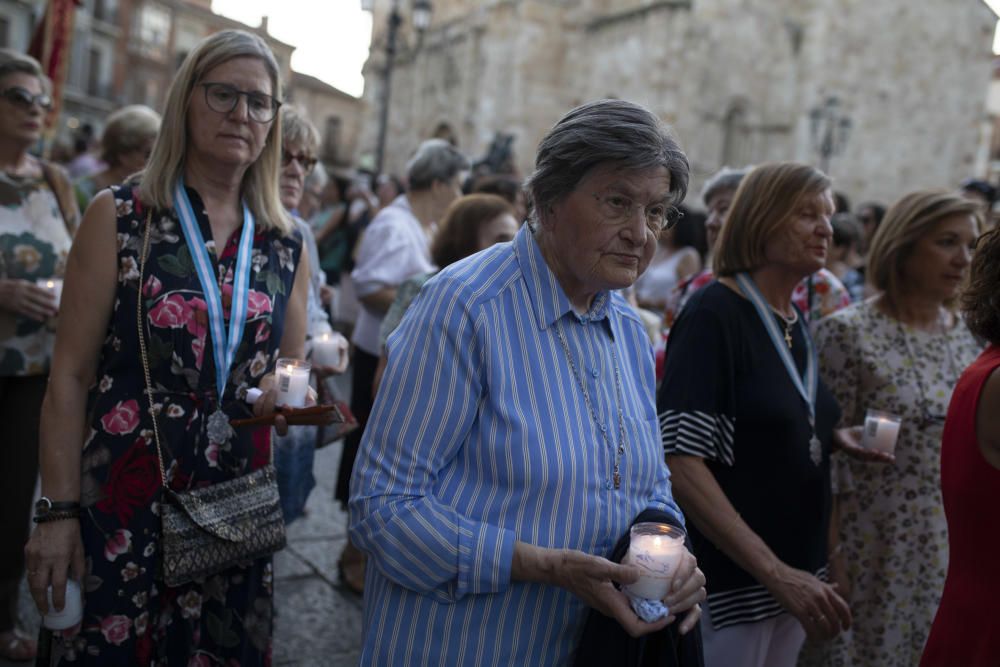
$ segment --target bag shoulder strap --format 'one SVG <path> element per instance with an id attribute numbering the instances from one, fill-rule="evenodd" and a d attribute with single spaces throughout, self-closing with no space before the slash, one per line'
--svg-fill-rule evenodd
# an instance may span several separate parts
<path id="1" fill-rule="evenodd" d="M 71 195 L 72 187 L 67 176 L 50 163 L 44 160 L 39 160 L 44 179 L 52 192 L 55 198 L 68 233 L 71 238 L 75 235 L 76 227 L 79 216 L 79 212 L 74 202 L 69 204 L 66 199 Z"/>

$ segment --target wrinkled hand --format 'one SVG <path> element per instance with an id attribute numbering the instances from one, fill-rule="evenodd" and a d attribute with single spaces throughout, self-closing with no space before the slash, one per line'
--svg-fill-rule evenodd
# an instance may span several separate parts
<path id="1" fill-rule="evenodd" d="M 289 425 L 284 416 L 276 408 L 277 391 L 274 386 L 275 382 L 274 373 L 269 373 L 262 378 L 259 387 L 263 392 L 253 405 L 253 413 L 255 417 L 259 417 L 274 414 L 274 430 L 281 436 L 287 435 Z M 306 407 L 315 405 L 317 396 L 314 388 L 308 387 L 305 403 Z"/>
<path id="2" fill-rule="evenodd" d="M 24 549 L 28 584 L 31 595 L 40 613 L 44 614 L 48 612 L 47 590 L 51 583 L 53 590 L 53 603 L 56 611 L 60 611 L 64 608 L 67 577 L 71 576 L 74 580 L 82 582 L 85 572 L 85 560 L 78 519 L 69 519 L 38 523 Z"/>
<path id="3" fill-rule="evenodd" d="M 552 583 L 571 592 L 597 611 L 616 620 L 631 637 L 639 637 L 662 629 L 672 621 L 671 617 L 652 623 L 647 623 L 638 618 L 632 609 L 625 594 L 616 588 L 613 583 L 628 584 L 636 582 L 639 577 L 639 570 L 633 566 L 614 563 L 604 558 L 573 550 L 551 550 L 553 554 Z"/>
<path id="4" fill-rule="evenodd" d="M 852 620 L 850 610 L 845 600 L 839 595 L 834 587 L 821 581 L 810 573 L 782 565 L 772 581 L 768 583 L 767 587 L 784 609 L 790 612 L 802 625 L 810 640 L 818 641 L 831 639 L 849 628 Z"/>
<path id="5" fill-rule="evenodd" d="M 1 279 L 0 284 L 0 307 L 15 314 L 41 323 L 58 314 L 58 307 L 54 293 L 50 290 L 25 280 L 15 279 Z"/>
<path id="6" fill-rule="evenodd" d="M 669 609 L 670 613 L 667 619 L 668 624 L 673 622 L 678 615 L 687 612 L 679 628 L 680 634 L 685 634 L 694 628 L 701 616 L 701 610 L 700 603 L 706 599 L 707 595 L 705 587 L 706 579 L 702 572 L 697 566 L 697 561 L 694 555 L 685 550 L 683 559 L 673 579 L 670 591 L 663 601 Z"/>
<path id="7" fill-rule="evenodd" d="M 861 446 L 863 431 L 862 425 L 834 430 L 833 444 L 835 448 L 856 459 L 869 462 L 880 463 L 894 463 L 895 456 L 879 451 L 865 448 Z"/>

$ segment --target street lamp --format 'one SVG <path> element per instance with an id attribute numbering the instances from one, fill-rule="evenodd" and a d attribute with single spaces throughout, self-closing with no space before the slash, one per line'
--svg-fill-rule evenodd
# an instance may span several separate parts
<path id="1" fill-rule="evenodd" d="M 388 18 L 388 28 L 386 46 L 386 60 L 382 80 L 382 94 L 376 152 L 376 169 L 378 173 L 382 173 L 383 169 L 389 110 L 390 104 L 391 80 L 397 46 L 398 32 L 403 23 L 403 18 L 400 12 L 400 0 L 393 0 L 392 9 Z M 413 26 L 417 32 L 418 44 L 422 41 L 422 36 L 430 24 L 433 10 L 431 0 L 412 0 L 412 13 L 411 18 Z"/>
<path id="2" fill-rule="evenodd" d="M 824 172 L 828 172 L 831 158 L 842 153 L 847 142 L 853 122 L 845 113 L 840 110 L 840 100 L 835 96 L 828 96 L 822 105 L 817 106 L 809 111 L 813 149 L 818 153 L 820 169 Z"/>

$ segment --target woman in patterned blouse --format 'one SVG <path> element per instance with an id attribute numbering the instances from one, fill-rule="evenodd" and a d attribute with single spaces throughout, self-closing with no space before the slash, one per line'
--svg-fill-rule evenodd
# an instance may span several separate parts
<path id="1" fill-rule="evenodd" d="M 68 253 L 78 217 L 68 178 L 61 169 L 37 159 L 27 151 L 39 141 L 46 114 L 51 107 L 48 81 L 35 59 L 7 50 L 0 50 L 0 418 L 4 434 L 0 455 L 0 502 L 4 508 L 6 531 L 0 551 L 0 659 L 27 660 L 35 656 L 35 644 L 15 631 L 17 593 L 24 567 L 22 547 L 27 538 L 28 515 L 38 466 L 38 416 L 48 378 L 59 300 L 56 285 L 61 285 Z"/>
<path id="2" fill-rule="evenodd" d="M 831 576 L 848 601 L 856 621 L 852 631 L 826 643 L 806 645 L 800 665 L 888 667 L 918 665 L 943 590 L 948 558 L 947 530 L 940 484 L 940 456 L 943 425 L 951 394 L 962 370 L 975 359 L 981 348 L 953 307 L 968 272 L 972 248 L 980 230 L 976 203 L 949 192 L 929 190 L 908 194 L 891 207 L 873 238 L 868 258 L 868 277 L 881 294 L 820 321 L 816 334 L 823 378 L 842 406 L 842 426 L 863 425 L 867 409 L 876 409 L 903 417 L 893 462 L 864 461 L 837 454 L 832 463 L 834 506 L 830 538 Z"/>

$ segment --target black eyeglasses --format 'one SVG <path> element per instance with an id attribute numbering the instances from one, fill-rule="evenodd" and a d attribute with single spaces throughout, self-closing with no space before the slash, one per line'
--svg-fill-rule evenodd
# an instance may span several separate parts
<path id="1" fill-rule="evenodd" d="M 245 96 L 247 101 L 248 116 L 254 121 L 260 123 L 267 123 L 274 119 L 282 103 L 271 96 L 257 91 L 242 91 L 229 84 L 214 82 L 207 82 L 201 84 L 205 91 L 205 100 L 209 108 L 218 113 L 227 114 L 236 109 L 241 96 Z"/>
<path id="2" fill-rule="evenodd" d="M 281 165 L 284 167 L 288 166 L 294 159 L 303 169 L 307 173 L 311 172 L 317 163 L 317 159 L 301 153 L 295 154 L 285 151 L 282 152 Z"/>
<path id="3" fill-rule="evenodd" d="M 27 90 L 21 87 L 12 87 L 0 91 L 0 97 L 2 97 L 15 106 L 24 110 L 29 110 L 33 105 L 37 105 L 45 111 L 52 109 L 52 99 L 48 94 L 42 93 L 34 95 Z"/>

